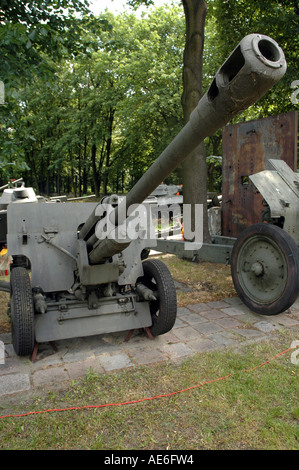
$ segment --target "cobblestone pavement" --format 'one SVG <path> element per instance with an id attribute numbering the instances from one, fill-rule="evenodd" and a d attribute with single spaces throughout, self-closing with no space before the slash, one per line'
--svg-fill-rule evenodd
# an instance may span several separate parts
<path id="1" fill-rule="evenodd" d="M 179 308 L 176 322 L 173 329 L 168 333 L 151 340 L 145 332 L 135 331 L 129 341 L 125 341 L 129 332 L 96 336 L 55 342 L 56 350 L 49 344 L 43 344 L 39 345 L 37 356 L 33 363 L 28 357 L 19 357 L 14 353 L 10 334 L 0 334 L 0 346 L 5 346 L 5 355 L 4 364 L 0 364 L 0 398 L 36 389 L 40 387 L 46 387 L 81 377 L 91 369 L 101 374 L 140 365 L 153 364 L 165 361 L 179 360 L 195 354 L 232 346 L 238 346 L 247 342 L 268 339 L 282 328 L 299 328 L 299 298 L 288 311 L 276 316 L 266 316 L 255 314 L 242 304 L 239 298 L 235 297 L 219 301 L 195 304 Z"/>

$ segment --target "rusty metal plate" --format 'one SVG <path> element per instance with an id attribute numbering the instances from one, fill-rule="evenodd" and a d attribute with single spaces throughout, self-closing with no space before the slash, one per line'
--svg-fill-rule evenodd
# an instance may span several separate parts
<path id="1" fill-rule="evenodd" d="M 298 117 L 297 110 L 275 116 L 227 126 L 223 130 L 223 138 L 222 149 L 223 153 L 222 166 L 222 232 L 224 236 L 236 237 L 248 226 L 260 222 L 263 207 L 263 199 L 249 179 L 249 175 L 269 169 L 268 160 L 273 159 L 280 159 L 285 161 L 293 171 L 297 168 L 297 143 Z"/>

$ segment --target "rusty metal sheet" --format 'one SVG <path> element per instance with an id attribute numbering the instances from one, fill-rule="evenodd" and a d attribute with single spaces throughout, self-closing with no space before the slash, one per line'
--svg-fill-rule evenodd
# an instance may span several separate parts
<path id="1" fill-rule="evenodd" d="M 263 207 L 263 199 L 249 179 L 249 176 L 269 168 L 268 159 L 280 159 L 285 161 L 293 171 L 297 168 L 297 143 L 298 117 L 297 110 L 275 116 L 227 126 L 223 130 L 223 141 L 222 148 L 223 152 L 222 167 L 222 232 L 224 236 L 236 237 L 248 226 L 260 222 Z"/>

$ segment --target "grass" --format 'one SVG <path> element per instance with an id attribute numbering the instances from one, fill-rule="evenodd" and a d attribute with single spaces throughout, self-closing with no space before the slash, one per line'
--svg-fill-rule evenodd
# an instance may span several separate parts
<path id="1" fill-rule="evenodd" d="M 56 450 L 60 449 L 109 450 L 240 450 L 254 449 L 263 450 L 299 450 L 298 365 L 291 364 L 291 351 L 271 360 L 279 353 L 288 349 L 292 341 L 298 338 L 298 330 L 285 329 L 277 332 L 270 342 L 261 342 L 244 346 L 195 355 L 182 362 L 163 363 L 153 366 L 142 366 L 107 374 L 97 374 L 92 368 L 80 379 L 68 383 L 62 388 L 39 390 L 26 394 L 0 400 L 0 415 L 27 413 L 33 411 L 126 402 L 173 392 L 202 384 L 198 387 L 166 397 L 133 404 L 67 411 L 55 411 L 16 418 L 0 418 L 0 450 L 32 449 Z M 178 285 L 178 306 L 214 300 L 235 295 L 228 266 L 203 263 L 199 265 L 168 255 L 163 257 Z M 0 292 L 0 333 L 10 329 L 5 314 L 8 295 Z M 255 368 L 266 361 L 270 362 Z"/>
<path id="2" fill-rule="evenodd" d="M 164 398 L 160 398 L 135 404 L 67 411 L 53 411 L 48 413 L 16 418 L 1 418 L 0 423 L 0 450 L 31 449 L 68 450 L 75 449 L 98 450 L 238 450 L 253 449 L 298 450 L 299 435 L 298 424 L 299 413 L 298 398 L 298 366 L 291 364 L 290 352 L 271 360 L 278 353 L 288 348 L 294 336 L 289 330 L 277 336 L 275 341 L 249 345 L 245 349 L 236 351 L 232 349 L 193 356 L 182 363 L 165 363 L 150 367 L 138 367 L 111 374 L 99 375 L 91 370 L 80 380 L 70 383 L 66 390 L 44 391 L 9 407 L 2 404 L 1 415 L 38 410 L 124 402 L 166 394 L 200 384 L 200 387 Z M 270 362 L 256 369 L 250 370 L 266 360 Z M 234 374 L 226 379 L 202 384 L 229 375 Z"/>

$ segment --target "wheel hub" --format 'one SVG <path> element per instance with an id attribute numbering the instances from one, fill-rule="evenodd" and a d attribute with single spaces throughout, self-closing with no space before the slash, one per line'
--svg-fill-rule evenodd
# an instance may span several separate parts
<path id="1" fill-rule="evenodd" d="M 258 261 L 256 262 L 254 262 L 251 267 L 251 271 L 258 277 L 264 274 L 264 267 L 262 263 L 263 262 Z"/>

